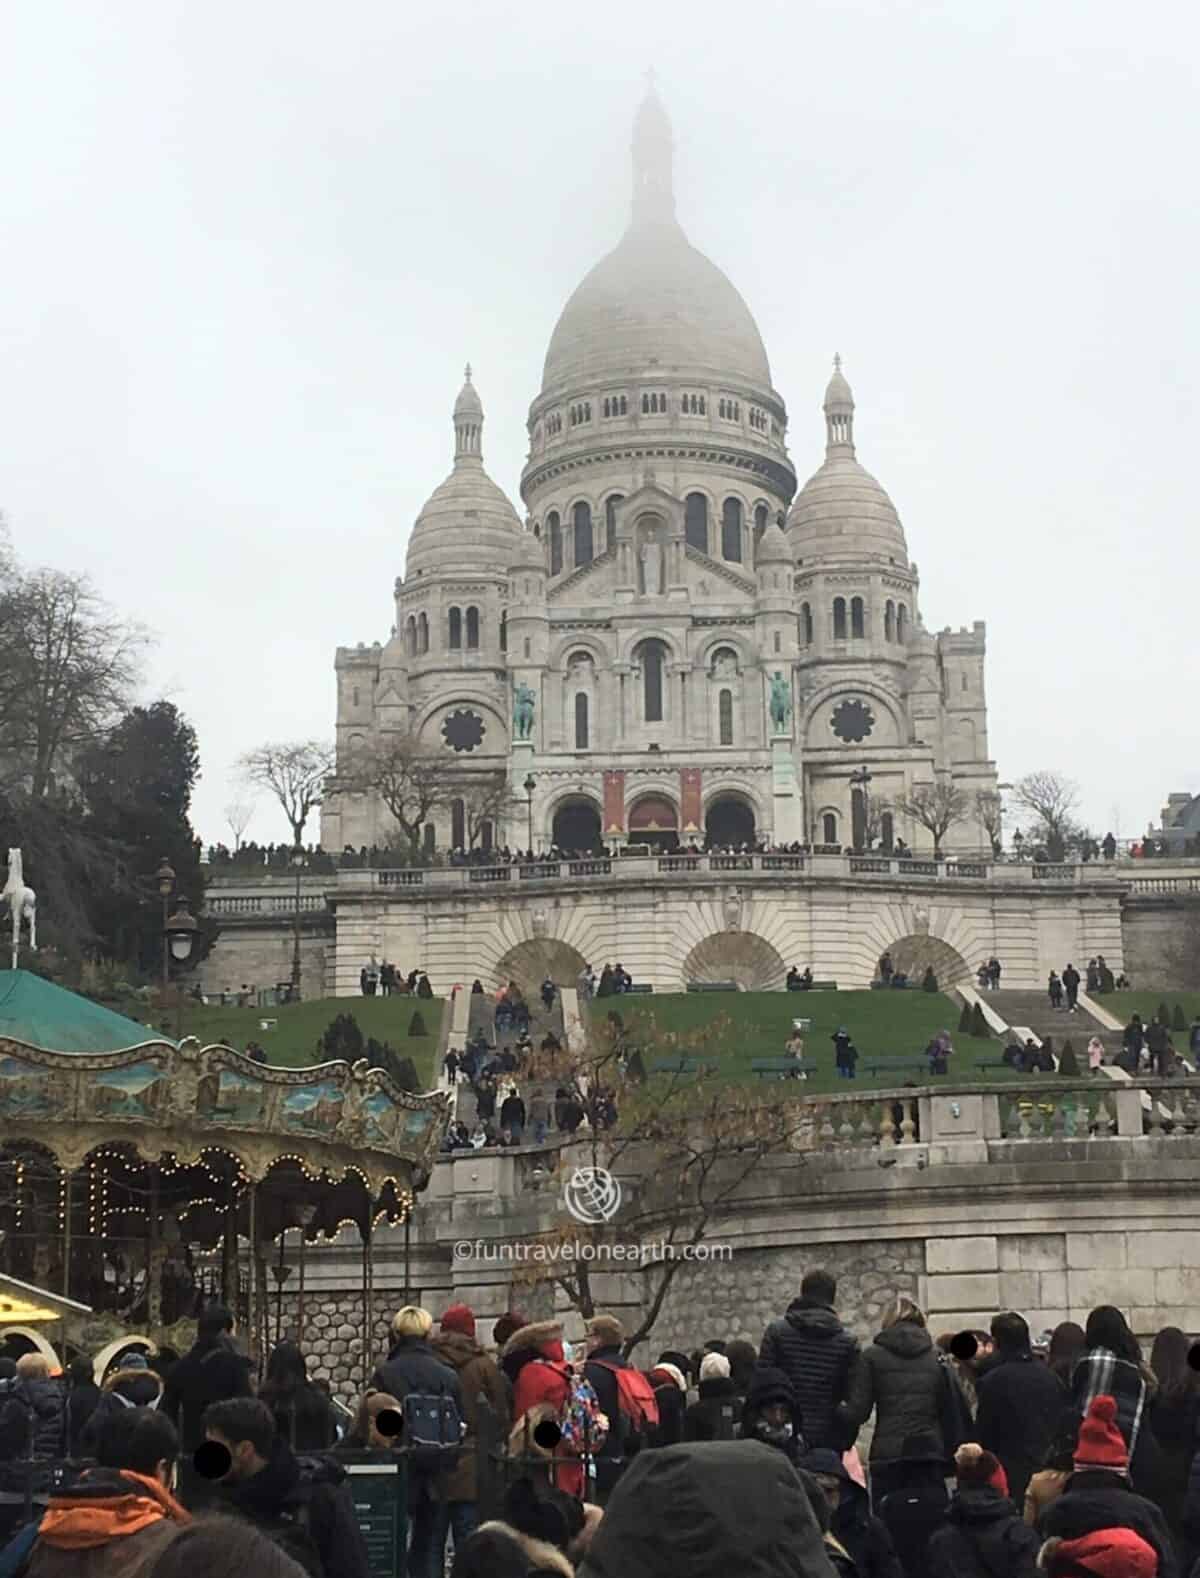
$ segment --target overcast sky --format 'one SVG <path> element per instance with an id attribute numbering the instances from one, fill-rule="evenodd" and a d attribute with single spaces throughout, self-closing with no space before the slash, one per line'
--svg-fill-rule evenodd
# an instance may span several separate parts
<path id="1" fill-rule="evenodd" d="M 921 610 L 930 629 L 987 620 L 991 750 L 1004 781 L 1049 766 L 1079 779 L 1092 825 L 1134 836 L 1174 789 L 1200 789 L 1195 690 L 1200 664 L 1196 521 L 1197 17 L 1194 5 L 1093 1 L 760 0 L 756 5 L 607 0 L 601 5 L 191 0 L 41 1 L 7 12 L 0 117 L 0 501 L 23 559 L 91 573 L 106 596 L 156 629 L 151 694 L 169 693 L 197 726 L 204 765 L 195 822 L 206 839 L 222 838 L 235 758 L 263 738 L 333 734 L 335 646 L 387 638 L 411 521 L 451 463 L 450 410 L 468 357 L 486 408 L 485 464 L 517 504 L 526 412 L 561 304 L 627 223 L 630 121 L 651 61 L 675 127 L 679 216 L 691 239 L 729 274 L 755 313 L 790 417 L 789 448 L 801 479 L 823 458 L 822 391 L 837 349 L 856 393 L 859 456 L 893 494 L 922 574 Z M 249 837 L 283 837 L 283 819 L 261 800 Z"/>

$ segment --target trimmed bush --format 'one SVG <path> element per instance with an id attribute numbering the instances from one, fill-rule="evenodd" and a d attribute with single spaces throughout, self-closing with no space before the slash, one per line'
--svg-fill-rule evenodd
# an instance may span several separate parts
<path id="1" fill-rule="evenodd" d="M 1168 1006 L 1164 1000 L 1158 1005 L 1157 1016 L 1161 1024 L 1165 1026 L 1170 1024 L 1171 1020 Z"/>
<path id="2" fill-rule="evenodd" d="M 972 1016 L 971 1005 L 964 1000 L 957 1027 L 960 1034 L 968 1034 L 972 1032 Z"/>
<path id="3" fill-rule="evenodd" d="M 927 967 L 922 982 L 922 990 L 930 993 L 935 994 L 939 991 L 939 986 L 937 978 L 931 967 Z"/>
<path id="4" fill-rule="evenodd" d="M 1171 1022 L 1172 1028 L 1176 1031 L 1188 1031 L 1188 1022 L 1180 1005 L 1177 1002 L 1174 1006 L 1173 1015 Z"/>
<path id="5" fill-rule="evenodd" d="M 432 999 L 433 995 L 432 988 L 427 976 L 423 974 L 418 979 L 416 990 L 416 997 L 423 999 Z"/>
<path id="6" fill-rule="evenodd" d="M 424 1019 L 420 1011 L 416 1010 L 412 1015 L 409 1022 L 407 1033 L 409 1037 L 425 1037 L 429 1033 Z"/>
<path id="7" fill-rule="evenodd" d="M 1066 1078 L 1079 1077 L 1080 1071 L 1077 1058 L 1071 1042 L 1067 1039 L 1059 1056 L 1058 1071 L 1060 1075 Z"/>
<path id="8" fill-rule="evenodd" d="M 974 1037 L 984 1039 L 990 1039 L 991 1032 L 984 1014 L 982 1004 L 975 1002 L 970 1018 L 970 1034 Z"/>
<path id="9" fill-rule="evenodd" d="M 323 1034 L 321 1044 L 324 1057 L 327 1061 L 341 1060 L 353 1062 L 362 1057 L 364 1050 L 364 1038 L 353 1014 L 345 1013 L 336 1016 Z"/>

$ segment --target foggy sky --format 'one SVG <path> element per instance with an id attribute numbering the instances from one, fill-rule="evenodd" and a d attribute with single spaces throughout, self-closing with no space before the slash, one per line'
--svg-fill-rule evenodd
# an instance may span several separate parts
<path id="1" fill-rule="evenodd" d="M 651 61 L 675 128 L 678 214 L 691 240 L 729 274 L 757 318 L 789 417 L 789 450 L 802 481 L 823 459 L 822 393 L 836 349 L 856 392 L 858 455 L 896 500 L 920 574 L 928 628 L 987 620 L 990 747 L 1003 781 L 1049 766 L 1079 779 L 1094 828 L 1136 836 L 1173 789 L 1198 789 L 1195 481 L 1197 24 L 1194 8 L 1103 0 L 789 3 L 417 4 L 128 0 L 110 7 L 43 0 L 7 14 L 0 124 L 0 502 L 23 560 L 92 573 L 104 595 L 157 630 L 148 695 L 168 693 L 197 726 L 204 770 L 193 813 L 205 840 L 222 839 L 234 759 L 261 739 L 333 734 L 335 646 L 387 638 L 411 521 L 452 462 L 450 411 L 468 358 L 485 406 L 484 463 L 517 505 L 526 413 L 560 306 L 628 220 L 630 122 Z M 261 798 L 249 837 L 285 837 L 283 818 Z"/>

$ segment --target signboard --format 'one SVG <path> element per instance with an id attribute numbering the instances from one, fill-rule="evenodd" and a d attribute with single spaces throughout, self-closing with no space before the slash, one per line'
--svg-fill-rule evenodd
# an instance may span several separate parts
<path id="1" fill-rule="evenodd" d="M 403 1460 L 390 1453 L 364 1451 L 343 1457 L 357 1521 L 365 1542 L 371 1578 L 406 1578 L 407 1494 Z"/>

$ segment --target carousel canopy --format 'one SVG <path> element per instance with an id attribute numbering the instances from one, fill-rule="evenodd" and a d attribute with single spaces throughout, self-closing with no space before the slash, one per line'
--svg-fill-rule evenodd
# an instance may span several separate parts
<path id="1" fill-rule="evenodd" d="M 162 1042 L 164 1038 L 157 1032 L 25 970 L 0 970 L 0 1036 L 50 1052 L 88 1054 L 121 1051 L 154 1042 Z"/>

